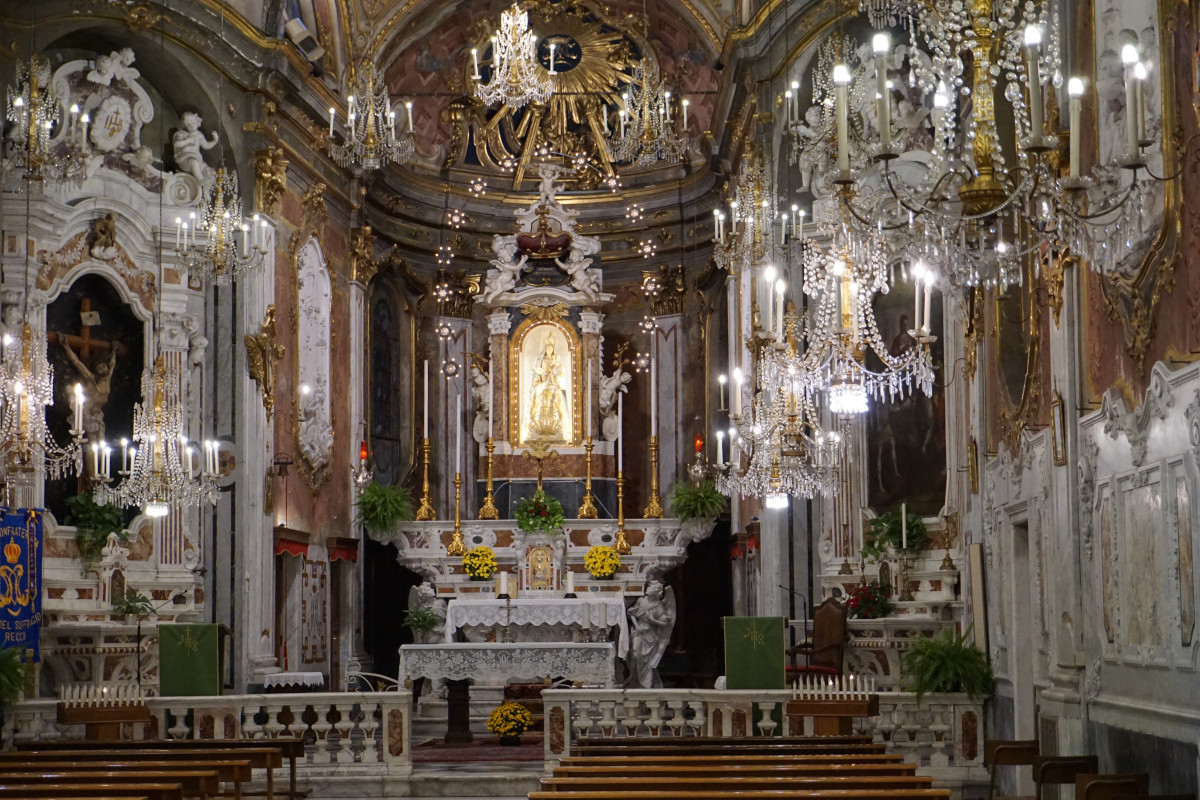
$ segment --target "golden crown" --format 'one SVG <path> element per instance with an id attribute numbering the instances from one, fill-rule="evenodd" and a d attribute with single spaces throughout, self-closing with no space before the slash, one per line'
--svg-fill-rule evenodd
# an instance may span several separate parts
<path id="1" fill-rule="evenodd" d="M 15 540 L 10 539 L 4 548 L 4 554 L 8 563 L 16 563 L 21 556 L 22 550 Z"/>

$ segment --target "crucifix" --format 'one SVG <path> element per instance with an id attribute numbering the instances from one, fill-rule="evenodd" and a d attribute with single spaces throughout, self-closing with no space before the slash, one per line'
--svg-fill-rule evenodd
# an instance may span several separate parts
<path id="1" fill-rule="evenodd" d="M 551 449 L 546 441 L 542 440 L 535 440 L 527 442 L 527 446 L 521 455 L 537 462 L 537 489 L 540 491 L 543 487 L 543 475 L 544 461 L 559 456 L 557 450 Z"/>
<path id="2" fill-rule="evenodd" d="M 47 332 L 48 343 L 61 345 L 65 354 L 74 367 L 79 381 L 85 389 L 84 429 L 90 442 L 103 441 L 105 432 L 103 410 L 111 391 L 112 376 L 117 356 L 125 354 L 126 348 L 117 341 L 108 342 L 92 336 L 92 328 L 100 324 L 99 313 L 92 310 L 90 298 L 82 298 L 80 309 L 81 326 L 79 335 L 56 332 Z M 93 352 L 102 355 L 107 354 L 107 358 L 89 367 L 86 362 Z"/>

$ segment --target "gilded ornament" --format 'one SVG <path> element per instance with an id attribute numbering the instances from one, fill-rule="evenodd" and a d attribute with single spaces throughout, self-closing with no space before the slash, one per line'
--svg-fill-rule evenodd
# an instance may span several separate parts
<path id="1" fill-rule="evenodd" d="M 263 214 L 276 218 L 279 213 L 280 197 L 286 189 L 286 172 L 289 162 L 283 158 L 282 149 L 269 146 L 256 152 L 254 164 L 255 176 L 255 207 Z"/>
<path id="2" fill-rule="evenodd" d="M 285 346 L 276 342 L 276 306 L 272 304 L 267 307 L 265 317 L 258 334 L 254 335 L 247 334 L 244 339 L 247 356 L 248 372 L 258 386 L 261 393 L 267 421 L 272 420 L 274 401 L 274 370 L 275 362 L 282 359 L 286 352 Z"/>
<path id="3" fill-rule="evenodd" d="M 378 264 L 373 258 L 374 246 L 374 239 L 371 228 L 367 226 L 351 228 L 350 255 L 352 280 L 365 286 L 377 272 Z"/>
<path id="4" fill-rule="evenodd" d="M 569 315 L 570 307 L 563 303 L 555 303 L 551 305 L 543 305 L 535 303 L 527 303 L 519 307 L 521 314 L 531 319 L 539 321 L 550 321 L 564 319 Z"/>

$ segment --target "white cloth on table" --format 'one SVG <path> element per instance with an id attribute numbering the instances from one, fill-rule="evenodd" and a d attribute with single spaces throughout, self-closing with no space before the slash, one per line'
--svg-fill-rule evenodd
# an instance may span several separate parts
<path id="1" fill-rule="evenodd" d="M 618 657 L 625 658 L 629 650 L 630 638 L 624 598 L 618 596 L 601 598 L 519 598 L 511 600 L 476 600 L 452 599 L 446 609 L 445 642 L 452 642 L 456 629 L 467 626 L 498 627 L 509 625 L 551 626 L 560 625 L 582 628 L 617 626 L 619 633 L 616 652 Z"/>
<path id="2" fill-rule="evenodd" d="M 264 686 L 268 688 L 273 687 L 293 686 L 322 687 L 325 681 L 324 673 L 309 671 L 307 672 L 280 672 L 267 675 L 264 679 Z"/>
<path id="3" fill-rule="evenodd" d="M 525 643 L 456 643 L 421 645 L 403 645 L 400 649 L 399 679 L 438 678 L 449 680 L 477 679 L 484 677 L 509 681 L 535 681 L 550 677 L 562 677 L 572 681 L 601 684 L 610 688 L 614 681 L 614 652 L 612 643 L 553 643 L 529 642 Z"/>

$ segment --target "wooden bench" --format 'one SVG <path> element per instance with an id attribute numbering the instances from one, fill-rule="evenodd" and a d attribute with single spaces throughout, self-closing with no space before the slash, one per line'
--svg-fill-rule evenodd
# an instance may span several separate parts
<path id="1" fill-rule="evenodd" d="M 2 782 L 7 786 L 24 785 L 40 787 L 52 784 L 90 782 L 95 781 L 103 783 L 179 783 L 184 797 L 207 799 L 220 793 L 220 783 L 216 770 L 152 769 L 133 771 L 113 771 L 100 769 L 64 770 L 43 770 L 36 767 L 11 767 L 4 765 Z M 93 767 L 103 767 L 102 763 Z"/>
<path id="2" fill-rule="evenodd" d="M 763 777 L 745 777 L 725 775 L 717 783 L 722 790 L 820 790 L 903 790 L 932 788 L 932 778 L 927 776 L 870 776 L 848 775 Z M 690 790 L 711 788 L 715 783 L 712 777 L 684 777 L 680 776 L 658 777 L 628 776 L 614 769 L 607 777 L 551 777 L 541 779 L 542 791 L 577 793 L 581 791 L 607 791 L 636 792 L 639 796 L 648 791 L 678 791 L 682 796 Z"/>
<path id="3" fill-rule="evenodd" d="M 161 739 L 134 741 L 97 742 L 77 741 L 51 742 L 25 742 L 16 744 L 17 751 L 46 750 L 75 750 L 142 751 L 150 749 L 158 751 L 187 750 L 191 751 L 210 750 L 239 751 L 248 750 L 255 769 L 266 769 L 267 784 L 266 793 L 269 800 L 273 800 L 274 770 L 286 758 L 289 763 L 289 799 L 295 800 L 307 794 L 299 792 L 296 785 L 296 761 L 306 757 L 305 742 L 293 736 L 267 739 L 205 739 L 201 740 L 181 739 Z M 279 761 L 269 759 L 271 766 L 265 766 L 257 751 L 264 748 L 274 749 L 279 755 Z M 231 757 L 239 757 L 235 752 Z"/>
<path id="4" fill-rule="evenodd" d="M 596 745 L 581 749 L 588 756 L 619 756 L 654 755 L 681 756 L 691 753 L 709 755 L 762 755 L 766 756 L 831 754 L 860 756 L 885 753 L 884 744 L 819 745 L 815 744 L 783 744 L 777 745 L 765 744 L 725 746 L 721 745 L 697 745 L 692 749 L 669 745 L 645 744 L 639 747 L 617 747 Z"/>
<path id="5" fill-rule="evenodd" d="M 5 778 L 0 778 L 0 800 L 12 800 L 18 798 L 54 796 L 59 797 L 84 798 L 129 795 L 143 797 L 147 800 L 183 800 L 182 786 L 177 782 L 173 783 L 99 782 L 82 783 L 60 782 L 34 786 L 26 784 L 8 784 Z"/>
<path id="6" fill-rule="evenodd" d="M 820 745 L 825 746 L 848 745 L 869 745 L 873 743 L 872 737 L 868 735 L 832 735 L 828 736 L 776 737 L 759 736 L 753 737 L 658 737 L 650 739 L 631 737 L 614 738 L 584 737 L 577 739 L 574 743 L 585 749 L 599 746 L 606 747 L 639 747 L 649 744 L 662 747 L 680 747 L 684 748 L 705 747 L 717 745 L 727 747 L 773 745 L 787 746 L 796 745 Z"/>
<path id="7" fill-rule="evenodd" d="M 44 760 L 40 758 L 24 761 L 17 759 L 1 761 L 5 773 L 22 772 L 72 772 L 98 770 L 114 772 L 140 772 L 148 770 L 181 770 L 198 769 L 211 771 L 216 777 L 218 784 L 225 783 L 232 787 L 235 800 L 242 798 L 242 784 L 252 780 L 251 762 L 247 759 L 238 760 L 188 759 L 186 753 L 180 753 L 180 758 L 167 760 L 116 760 L 99 751 L 92 758 L 75 760 Z M 219 788 L 213 793 L 221 793 Z"/>
<path id="8" fill-rule="evenodd" d="M 1075 800 L 1112 800 L 1117 797 L 1130 795 L 1145 796 L 1149 791 L 1149 773 L 1128 773 L 1126 774 L 1080 774 L 1076 776 L 1075 787 Z"/>
<path id="9" fill-rule="evenodd" d="M 880 753 L 861 755 L 835 754 L 721 754 L 711 755 L 691 753 L 645 755 L 635 754 L 621 756 L 605 755 L 567 756 L 559 764 L 566 766 L 656 765 L 745 764 L 813 764 L 862 763 L 902 763 L 902 756 L 898 754 Z"/>
<path id="10" fill-rule="evenodd" d="M 607 766 L 585 765 L 560 765 L 554 769 L 554 777 L 587 777 L 612 775 L 615 771 L 624 776 L 653 777 L 686 776 L 702 776 L 710 778 L 735 777 L 810 776 L 851 774 L 856 775 L 895 776 L 914 775 L 917 768 L 915 764 L 887 762 L 881 763 L 795 763 L 779 764 L 764 762 L 753 764 L 731 763 L 671 764 L 614 764 Z"/>
<path id="11" fill-rule="evenodd" d="M 733 798 L 749 798 L 753 800 L 949 800 L 950 789 L 829 789 L 809 790 L 775 789 L 724 790 L 712 788 L 704 790 L 637 791 L 637 800 L 729 800 Z M 535 791 L 528 795 L 529 800 L 631 800 L 628 792 L 612 790 L 596 790 L 572 792 Z"/>

